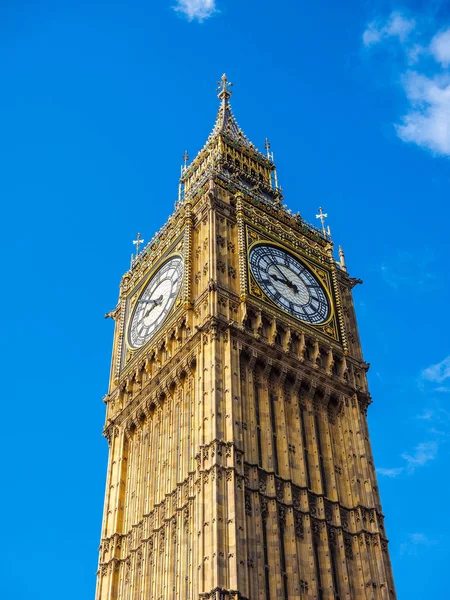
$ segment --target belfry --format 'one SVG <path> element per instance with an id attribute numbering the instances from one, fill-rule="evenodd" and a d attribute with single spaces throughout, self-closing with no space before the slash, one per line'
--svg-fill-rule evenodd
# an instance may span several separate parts
<path id="1" fill-rule="evenodd" d="M 390 600 L 396 597 L 366 419 L 370 399 L 351 291 L 358 281 L 348 274 L 341 248 L 336 262 L 333 244 L 321 210 L 322 229 L 315 228 L 285 206 L 268 141 L 265 154 L 258 151 L 239 128 L 230 106 L 231 86 L 224 75 L 219 83 L 220 106 L 214 127 L 203 148 L 189 165 L 186 153 L 175 210 L 164 225 L 139 253 L 140 235 L 130 269 L 122 277 L 117 307 L 108 314 L 116 321 L 104 433 L 110 445 L 96 593 L 96 600 Z"/>

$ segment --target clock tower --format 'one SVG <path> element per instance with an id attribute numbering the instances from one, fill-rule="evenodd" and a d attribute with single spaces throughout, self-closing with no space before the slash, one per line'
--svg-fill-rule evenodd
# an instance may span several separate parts
<path id="1" fill-rule="evenodd" d="M 342 252 L 336 263 L 332 240 L 323 226 L 320 231 L 285 207 L 271 153 L 260 153 L 240 129 L 231 111 L 229 83 L 223 75 L 219 89 L 220 107 L 212 133 L 192 163 L 183 167 L 178 201 L 166 224 L 134 259 L 121 281 L 118 305 L 109 315 L 116 322 L 104 434 L 110 446 L 96 594 L 96 600 L 384 600 L 396 598 L 366 418 L 370 398 L 353 305 L 352 289 L 358 281 L 348 275 Z"/>

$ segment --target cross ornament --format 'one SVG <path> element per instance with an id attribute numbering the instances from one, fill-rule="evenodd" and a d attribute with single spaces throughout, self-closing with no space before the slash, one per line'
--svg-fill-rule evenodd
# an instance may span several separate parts
<path id="1" fill-rule="evenodd" d="M 228 88 L 232 86 L 233 85 L 232 83 L 228 81 L 226 74 L 223 74 L 220 81 L 216 83 L 218 84 L 217 92 L 219 92 L 218 97 L 221 99 L 225 98 L 226 99 L 230 98 L 231 96 L 231 92 Z"/>
<path id="2" fill-rule="evenodd" d="M 145 239 L 141 239 L 141 235 L 139 232 L 137 235 L 137 239 L 132 241 L 134 242 L 133 243 L 136 247 L 136 257 L 137 257 L 139 253 L 140 245 L 144 243 Z"/>
<path id="3" fill-rule="evenodd" d="M 319 214 L 317 214 L 315 218 L 320 219 L 322 226 L 322 233 L 325 235 L 327 235 L 327 231 L 325 228 L 325 218 L 329 217 L 327 213 L 323 213 L 323 208 L 321 207 L 319 207 Z"/>

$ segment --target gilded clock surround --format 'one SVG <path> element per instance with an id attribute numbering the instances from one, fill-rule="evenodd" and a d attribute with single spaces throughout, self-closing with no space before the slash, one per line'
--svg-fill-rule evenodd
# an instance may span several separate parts
<path id="1" fill-rule="evenodd" d="M 264 156 L 251 144 L 237 124 L 229 105 L 230 92 L 226 78 L 221 79 L 219 94 L 221 103 L 215 126 L 204 148 L 183 172 L 175 211 L 122 278 L 118 305 L 109 315 L 116 322 L 104 434 L 110 445 L 96 595 L 96 600 L 198 600 L 208 598 L 218 600 L 380 600 L 396 598 L 365 413 L 371 403 L 352 299 L 352 289 L 359 281 L 349 276 L 343 263 L 335 264 L 332 240 L 283 206 L 272 156 Z M 299 321 L 255 293 L 249 272 L 248 251 L 258 240 L 281 246 L 304 261 L 324 284 L 332 300 L 333 314 L 325 326 L 313 326 Z M 124 341 L 132 301 L 161 263 L 173 254 L 183 255 L 185 268 L 179 299 L 159 331 L 142 347 L 132 353 Z"/>
<path id="2" fill-rule="evenodd" d="M 312 271 L 322 285 L 328 300 L 330 309 L 330 314 L 324 322 L 319 324 L 314 324 L 301 321 L 304 325 L 312 327 L 337 340 L 338 340 L 338 330 L 333 301 L 333 296 L 331 271 L 307 258 L 301 254 L 298 250 L 296 251 L 287 243 L 281 244 L 272 238 L 259 233 L 247 227 L 247 275 L 249 283 L 250 294 L 263 301 L 279 309 L 275 302 L 266 295 L 259 285 L 251 271 L 249 260 L 251 250 L 262 243 L 287 251 L 295 258 L 306 265 L 309 270 Z M 295 320 L 294 316 L 287 314 L 288 317 Z"/>
<path id="3" fill-rule="evenodd" d="M 158 333 L 160 326 L 156 331 L 145 343 L 137 347 L 130 344 L 128 332 L 131 326 L 135 311 L 135 307 L 137 302 L 154 276 L 161 268 L 173 258 L 180 258 L 183 260 L 182 254 L 178 253 L 169 254 L 152 267 L 149 273 L 130 293 L 128 297 L 126 334 L 125 339 L 127 347 L 130 352 L 137 352 L 145 345 Z M 179 290 L 173 306 L 164 320 L 167 320 L 181 303 L 181 290 Z M 183 261 L 183 271 L 182 280 L 185 276 L 185 266 Z"/>

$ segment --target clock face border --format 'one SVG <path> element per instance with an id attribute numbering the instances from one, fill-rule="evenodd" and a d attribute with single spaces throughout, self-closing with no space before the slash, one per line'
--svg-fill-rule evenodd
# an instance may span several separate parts
<path id="1" fill-rule="evenodd" d="M 332 293 L 332 283 L 329 270 L 323 266 L 317 267 L 313 264 L 301 254 L 282 244 L 276 242 L 269 238 L 258 237 L 258 240 L 254 240 L 248 245 L 246 253 L 247 259 L 247 272 L 250 295 L 263 301 L 271 306 L 276 308 L 292 319 L 304 325 L 319 329 L 331 324 L 335 317 L 335 308 Z M 271 246 L 284 252 L 303 265 L 309 270 L 318 281 L 327 298 L 329 305 L 329 314 L 326 320 L 319 323 L 312 323 L 295 316 L 278 304 L 266 294 L 259 284 L 251 269 L 250 260 L 250 252 L 258 246 Z M 252 290 L 252 282 L 256 287 L 259 293 L 255 294 Z M 319 274 L 318 269 L 325 273 L 325 278 Z M 249 238 L 248 233 L 253 230 L 247 227 L 247 239 Z M 334 337 L 330 331 L 327 335 Z"/>
<path id="2" fill-rule="evenodd" d="M 181 253 L 175 252 L 164 257 L 156 263 L 147 275 L 132 291 L 128 297 L 128 313 L 123 336 L 125 341 L 126 347 L 130 352 L 134 353 L 138 352 L 147 345 L 150 340 L 152 340 L 177 307 L 178 301 L 182 292 L 183 283 L 186 275 L 185 271 L 186 261 Z M 182 264 L 182 271 L 180 287 L 169 311 L 156 331 L 141 345 L 137 347 L 130 343 L 129 331 L 137 308 L 137 304 L 139 300 L 144 293 L 151 280 L 165 264 L 175 258 L 180 259 Z"/>

